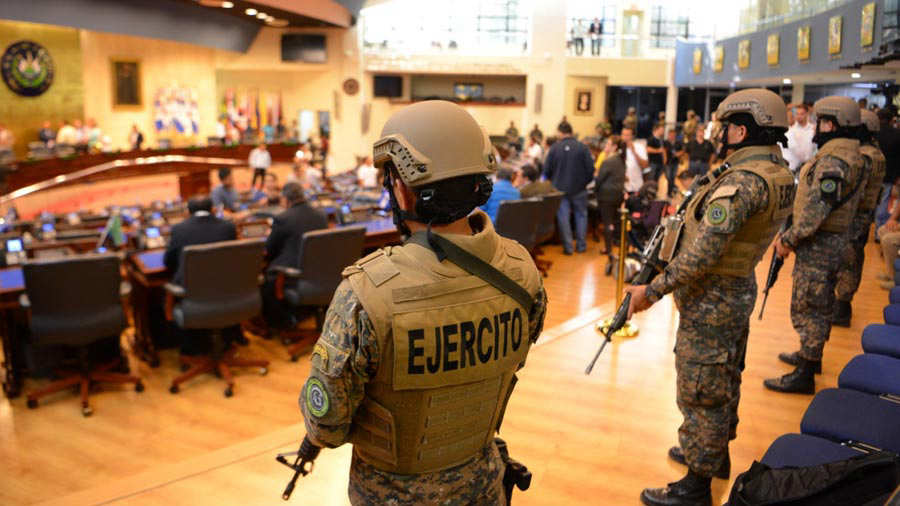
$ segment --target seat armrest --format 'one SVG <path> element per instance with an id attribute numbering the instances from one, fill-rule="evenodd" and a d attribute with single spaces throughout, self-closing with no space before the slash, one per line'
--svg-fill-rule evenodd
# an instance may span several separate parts
<path id="1" fill-rule="evenodd" d="M 23 293 L 19 295 L 18 301 L 20 306 L 24 309 L 30 309 L 30 300 L 27 294 Z"/>
<path id="2" fill-rule="evenodd" d="M 120 297 L 124 298 L 130 295 L 130 294 L 132 290 L 132 286 L 130 282 L 126 281 L 122 281 L 120 284 Z"/>
<path id="3" fill-rule="evenodd" d="M 302 271 L 299 269 L 291 267 L 275 265 L 270 267 L 270 271 L 271 270 L 277 273 L 286 277 L 291 277 L 296 278 L 302 276 Z"/>
<path id="4" fill-rule="evenodd" d="M 166 282 L 163 287 L 166 293 L 165 308 L 165 316 L 167 321 L 173 321 L 173 311 L 176 297 L 179 298 L 186 296 L 186 291 L 182 286 Z"/>
<path id="5" fill-rule="evenodd" d="M 174 283 L 166 282 L 163 287 L 167 293 L 175 297 L 184 297 L 186 294 L 186 290 L 181 286 Z"/>
<path id="6" fill-rule="evenodd" d="M 286 278 L 299 278 L 302 274 L 301 270 L 291 267 L 274 265 L 276 266 L 270 266 L 270 270 L 276 273 L 275 286 L 275 296 L 277 300 L 284 300 L 284 287 Z"/>

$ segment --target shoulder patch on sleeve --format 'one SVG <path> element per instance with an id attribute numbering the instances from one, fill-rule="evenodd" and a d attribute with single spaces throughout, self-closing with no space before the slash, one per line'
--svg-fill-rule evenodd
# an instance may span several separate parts
<path id="1" fill-rule="evenodd" d="M 730 212 L 730 203 L 722 199 L 713 200 L 708 206 L 705 216 L 707 223 L 714 226 L 720 226 L 728 220 Z"/>
<path id="2" fill-rule="evenodd" d="M 376 287 L 383 284 L 401 273 L 385 254 L 380 250 L 375 254 L 371 255 L 359 261 L 356 265 L 367 275 L 370 280 Z"/>
<path id="3" fill-rule="evenodd" d="M 734 185 L 723 185 L 717 188 L 716 188 L 709 198 L 709 201 L 713 201 L 717 199 L 724 198 L 730 198 L 734 196 L 738 191 L 738 186 Z"/>
<path id="4" fill-rule="evenodd" d="M 837 190 L 838 186 L 838 182 L 833 178 L 829 177 L 830 178 L 823 178 L 820 183 L 820 190 L 824 193 L 829 193 L 827 194 L 833 193 Z"/>

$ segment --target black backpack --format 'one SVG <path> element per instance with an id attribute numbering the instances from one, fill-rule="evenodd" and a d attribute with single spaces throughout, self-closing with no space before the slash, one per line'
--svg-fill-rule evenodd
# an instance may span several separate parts
<path id="1" fill-rule="evenodd" d="M 900 457 L 890 452 L 880 452 L 810 467 L 790 467 L 775 469 L 755 461 L 749 469 L 737 477 L 729 497 L 728 506 L 754 506 L 773 505 L 796 506 L 883 506 L 900 482 Z"/>

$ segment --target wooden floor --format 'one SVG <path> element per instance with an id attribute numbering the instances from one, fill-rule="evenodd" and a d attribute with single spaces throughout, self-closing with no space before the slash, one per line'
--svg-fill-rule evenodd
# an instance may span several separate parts
<path id="1" fill-rule="evenodd" d="M 27 410 L 24 398 L 0 401 L 0 504 L 126 504 L 130 505 L 233 504 L 277 504 L 290 471 L 274 461 L 276 452 L 293 451 L 304 433 L 296 398 L 310 366 L 307 358 L 291 364 L 279 342 L 254 339 L 244 353 L 273 360 L 268 376 L 262 377 L 250 370 L 238 375 L 234 398 L 223 398 L 223 384 L 213 376 L 199 378 L 172 396 L 166 386 L 177 373 L 175 353 L 165 352 L 159 369 L 134 364 L 148 387 L 144 393 L 112 389 L 92 396 L 94 416 L 82 419 L 76 397 L 67 392 L 44 401 L 38 410 Z M 676 442 L 681 417 L 675 405 L 673 346 L 677 315 L 670 296 L 636 319 L 641 331 L 637 338 L 613 341 L 588 377 L 582 372 L 601 341 L 591 324 L 613 310 L 613 280 L 602 273 L 607 259 L 598 255 L 599 244 L 589 242 L 589 253 L 563 257 L 558 246 L 546 248 L 554 263 L 546 283 L 550 301 L 544 336 L 530 355 L 508 409 L 502 432 L 514 457 L 525 463 L 534 473 L 531 491 L 516 494 L 515 505 L 639 504 L 638 494 L 646 486 L 661 486 L 682 476 L 685 469 L 667 460 L 665 451 Z M 731 446 L 733 477 L 749 466 L 779 434 L 798 431 L 800 419 L 811 397 L 772 393 L 762 388 L 762 379 L 791 370 L 776 360 L 777 353 L 799 347 L 789 321 L 790 275 L 793 262 L 789 260 L 768 303 L 765 321 L 752 320 L 737 439 Z M 859 337 L 866 323 L 880 322 L 887 295 L 874 278 L 881 265 L 874 243 L 869 245 L 863 285 L 854 302 L 854 321 L 852 329 L 835 328 L 824 354 L 824 374 L 816 379 L 818 389 L 835 386 L 840 367 L 861 350 Z M 323 451 L 313 474 L 299 481 L 293 504 L 345 505 L 349 446 L 337 450 Z M 714 479 L 714 496 L 724 502 L 730 483 Z M 28 381 L 26 391 L 42 382 Z M 756 274 L 762 278 L 766 266 L 762 264 Z"/>

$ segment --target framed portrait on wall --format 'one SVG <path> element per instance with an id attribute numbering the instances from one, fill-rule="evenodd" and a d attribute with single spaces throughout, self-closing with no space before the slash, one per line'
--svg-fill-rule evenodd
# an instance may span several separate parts
<path id="1" fill-rule="evenodd" d="M 591 115 L 593 111 L 593 90 L 589 88 L 577 88 L 575 91 L 575 103 L 574 114 L 579 115 Z"/>
<path id="2" fill-rule="evenodd" d="M 140 62 L 135 60 L 111 60 L 113 108 L 140 108 L 142 105 L 142 92 L 141 81 Z"/>
<path id="3" fill-rule="evenodd" d="M 766 52 L 767 56 L 767 63 L 771 66 L 775 66 L 779 64 L 780 42 L 780 37 L 778 33 L 768 34 Z"/>
<path id="4" fill-rule="evenodd" d="M 862 48 L 863 47 L 871 46 L 874 41 L 874 31 L 876 6 L 875 2 L 871 2 L 863 6 L 862 10 L 860 39 Z"/>
<path id="5" fill-rule="evenodd" d="M 798 60 L 803 61 L 809 60 L 810 56 L 810 25 L 806 25 L 797 28 L 797 56 Z"/>
<path id="6" fill-rule="evenodd" d="M 750 66 L 750 39 L 740 41 L 738 48 L 738 62 L 739 68 L 745 69 Z"/>
<path id="7" fill-rule="evenodd" d="M 714 72 L 722 72 L 724 65 L 724 46 L 720 45 L 716 45 L 714 49 L 713 68 Z"/>
<path id="8" fill-rule="evenodd" d="M 842 36 L 842 16 L 834 16 L 829 19 L 829 31 L 828 46 L 829 54 L 833 55 L 841 53 Z"/>
<path id="9" fill-rule="evenodd" d="M 702 70 L 702 51 L 699 47 L 694 49 L 693 54 L 693 74 L 700 74 Z"/>

